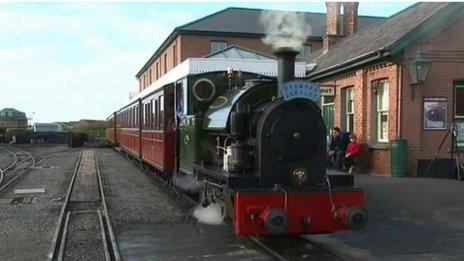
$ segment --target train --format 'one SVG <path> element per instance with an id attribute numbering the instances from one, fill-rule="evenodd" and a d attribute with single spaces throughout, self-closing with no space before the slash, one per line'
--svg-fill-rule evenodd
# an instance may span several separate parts
<path id="1" fill-rule="evenodd" d="M 362 188 L 354 185 L 354 177 L 350 174 L 331 174 L 326 171 L 327 130 L 318 104 L 319 86 L 302 78 L 295 78 L 295 59 L 298 52 L 288 48 L 281 48 L 275 51 L 277 62 L 277 76 L 269 76 L 232 68 L 195 73 L 186 73 L 181 77 L 165 79 L 149 92 L 140 94 L 127 105 L 108 116 L 107 138 L 113 144 L 136 159 L 153 168 L 157 175 L 175 186 L 182 187 L 182 180 L 188 177 L 200 183 L 198 194 L 202 204 L 217 203 L 223 207 L 226 219 L 231 221 L 235 235 L 243 236 L 259 236 L 333 233 L 344 230 L 359 230 L 367 223 L 367 216 L 364 205 L 364 193 Z"/>

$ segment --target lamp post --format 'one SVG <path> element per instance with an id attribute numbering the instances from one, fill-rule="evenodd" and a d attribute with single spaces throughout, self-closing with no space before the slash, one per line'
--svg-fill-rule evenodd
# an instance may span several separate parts
<path id="1" fill-rule="evenodd" d="M 411 61 L 409 65 L 409 72 L 411 80 L 410 81 L 412 92 L 411 100 L 413 100 L 414 96 L 414 88 L 418 87 L 424 83 L 428 75 L 432 61 L 426 58 L 422 57 L 422 53 L 418 50 L 416 58 Z"/>

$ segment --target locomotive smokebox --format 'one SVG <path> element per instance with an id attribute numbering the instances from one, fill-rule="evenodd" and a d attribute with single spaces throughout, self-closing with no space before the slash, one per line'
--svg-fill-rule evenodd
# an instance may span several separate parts
<path id="1" fill-rule="evenodd" d="M 278 92 L 279 97 L 281 94 L 280 89 L 285 82 L 290 81 L 294 79 L 295 71 L 295 60 L 296 56 L 299 52 L 291 48 L 287 47 L 282 47 L 275 50 L 274 54 L 277 58 L 278 66 L 278 74 L 277 78 L 279 91 Z"/>

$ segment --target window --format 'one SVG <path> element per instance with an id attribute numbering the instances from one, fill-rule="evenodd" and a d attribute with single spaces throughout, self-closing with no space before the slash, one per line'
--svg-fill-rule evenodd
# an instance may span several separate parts
<path id="1" fill-rule="evenodd" d="M 334 126 L 334 100 L 335 96 L 322 96 L 321 103 L 322 115 L 324 119 L 326 126 L 326 130 L 329 135 L 330 131 Z"/>
<path id="2" fill-rule="evenodd" d="M 138 118 L 137 107 L 133 107 L 134 120 L 133 127 L 136 128 L 137 128 L 138 124 Z"/>
<path id="3" fill-rule="evenodd" d="M 211 41 L 211 53 L 214 53 L 222 50 L 228 47 L 228 43 L 225 41 Z"/>
<path id="4" fill-rule="evenodd" d="M 158 99 L 156 99 L 154 105 L 154 115 L 155 119 L 154 124 L 154 129 L 157 130 L 159 129 L 159 104 Z"/>
<path id="5" fill-rule="evenodd" d="M 149 85 L 151 85 L 152 81 L 152 69 L 149 69 Z"/>
<path id="6" fill-rule="evenodd" d="M 164 96 L 160 96 L 159 99 L 159 120 L 160 118 L 159 125 L 159 129 L 162 130 L 164 129 Z"/>
<path id="7" fill-rule="evenodd" d="M 349 87 L 351 88 L 344 88 L 342 92 L 343 99 L 342 103 L 344 116 L 342 125 L 344 129 L 348 132 L 353 132 L 354 130 L 354 94 L 353 87 Z"/>
<path id="8" fill-rule="evenodd" d="M 457 145 L 461 151 L 464 147 L 464 82 L 457 82 L 459 83 L 455 83 L 454 111 L 454 122 L 457 126 Z"/>
<path id="9" fill-rule="evenodd" d="M 148 129 L 148 105 L 150 104 L 146 103 L 148 104 L 143 104 L 143 129 Z"/>
<path id="10" fill-rule="evenodd" d="M 173 45 L 173 66 L 174 68 L 177 64 L 177 58 L 176 49 L 176 45 Z"/>
<path id="11" fill-rule="evenodd" d="M 156 62 L 155 67 L 155 79 L 158 79 L 159 77 L 159 64 L 160 63 Z"/>
<path id="12" fill-rule="evenodd" d="M 388 121 L 389 99 L 389 80 L 381 80 L 373 82 L 375 110 L 375 124 L 376 122 L 375 128 L 376 138 L 378 142 L 388 142 Z"/>
<path id="13" fill-rule="evenodd" d="M 152 119 L 151 124 L 152 128 L 150 129 L 155 130 L 156 130 L 156 122 L 158 119 L 158 115 L 156 115 L 156 102 L 153 98 L 153 100 L 151 100 L 151 107 Z"/>
<path id="14" fill-rule="evenodd" d="M 303 44 L 300 48 L 299 53 L 296 58 L 299 59 L 304 59 L 308 58 L 311 50 L 310 49 L 310 45 L 306 44 Z"/>
<path id="15" fill-rule="evenodd" d="M 464 119 L 464 83 L 460 83 L 462 84 L 456 84 L 455 87 L 455 118 L 459 118 Z"/>
<path id="16" fill-rule="evenodd" d="M 164 73 L 167 73 L 167 54 L 165 54 L 164 57 Z"/>

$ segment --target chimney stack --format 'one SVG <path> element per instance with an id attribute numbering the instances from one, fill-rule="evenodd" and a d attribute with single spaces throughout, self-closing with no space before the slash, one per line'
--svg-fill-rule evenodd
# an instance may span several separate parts
<path id="1" fill-rule="evenodd" d="M 344 14 L 343 18 L 344 18 L 343 24 L 344 32 L 344 36 L 347 36 L 353 34 L 357 32 L 358 18 L 358 9 L 359 3 L 357 2 L 344 2 L 343 5 Z"/>
<path id="2" fill-rule="evenodd" d="M 329 50 L 332 44 L 334 43 L 336 38 L 341 36 L 340 19 L 340 11 L 341 3 L 339 2 L 326 2 L 326 35 L 324 36 L 323 43 L 323 53 L 327 53 Z"/>
<path id="3" fill-rule="evenodd" d="M 327 10 L 326 15 L 326 33 L 323 39 L 323 54 L 327 53 L 335 42 L 339 38 L 353 34 L 357 32 L 358 18 L 358 10 L 359 2 L 326 2 L 326 6 Z M 343 23 L 341 23 L 341 8 L 343 5 Z"/>
<path id="4" fill-rule="evenodd" d="M 299 52 L 291 48 L 285 47 L 281 47 L 276 50 L 274 54 L 277 58 L 278 66 L 278 73 L 277 77 L 278 83 L 278 96 L 280 96 L 282 87 L 285 82 L 293 80 L 295 76 L 295 62 L 296 56 Z"/>

